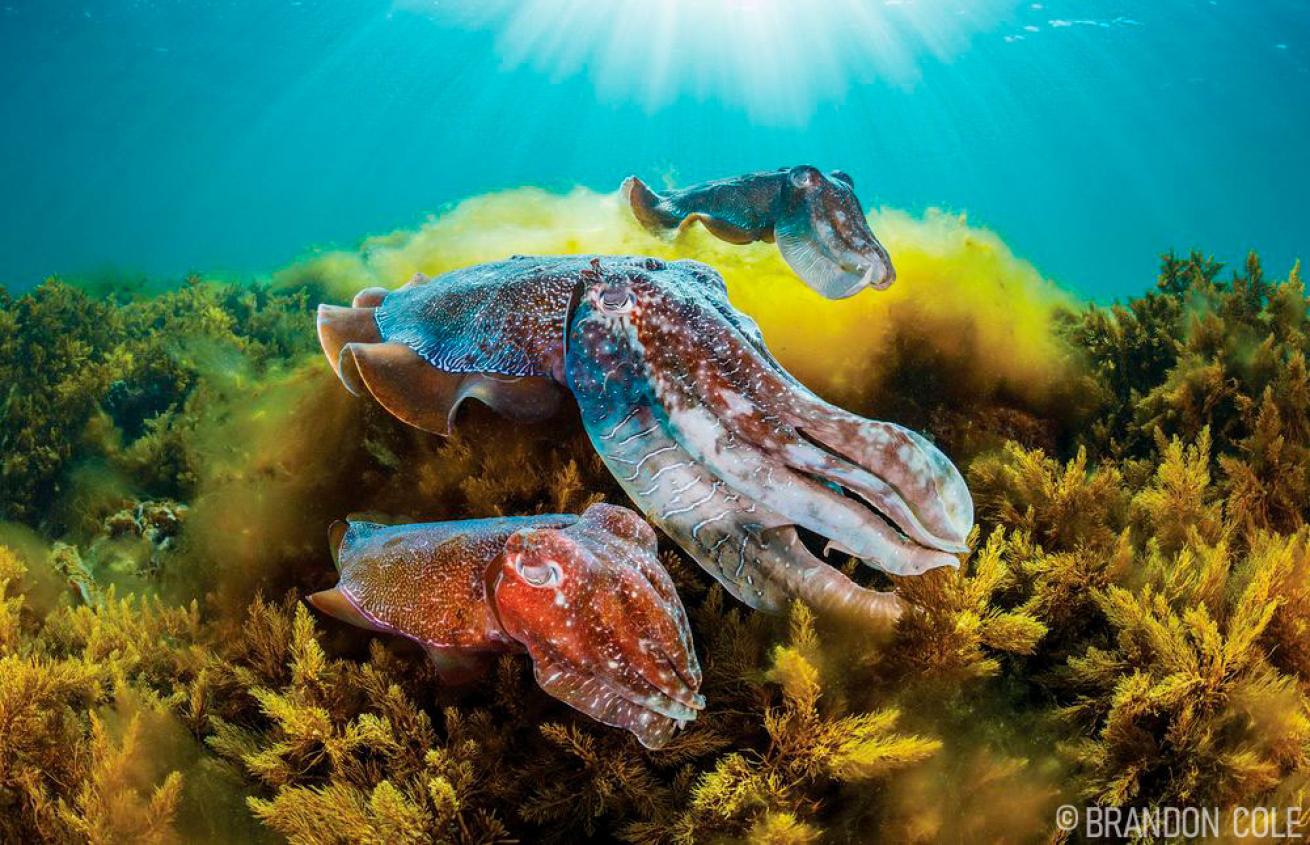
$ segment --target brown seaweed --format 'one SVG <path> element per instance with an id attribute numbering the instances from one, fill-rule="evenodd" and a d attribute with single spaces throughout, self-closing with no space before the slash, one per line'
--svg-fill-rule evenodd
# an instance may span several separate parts
<path id="1" fill-rule="evenodd" d="M 779 357 L 828 396 L 927 429 L 966 471 L 979 508 L 975 552 L 962 568 L 896 584 L 917 607 L 890 635 L 814 620 L 800 607 L 787 620 L 753 614 L 733 604 L 667 542 L 662 557 L 687 605 L 704 672 L 705 715 L 655 753 L 535 692 L 523 666 L 509 659 L 462 691 L 441 686 L 417 650 L 314 617 L 298 599 L 332 580 L 323 534 L 330 520 L 360 508 L 405 521 L 580 510 L 600 499 L 623 503 L 568 409 L 551 421 L 518 427 L 469 408 L 455 437 L 438 441 L 342 397 L 315 364 L 310 313 L 317 291 L 366 285 L 377 267 L 321 260 L 296 268 L 274 291 L 192 282 L 151 296 L 91 292 L 54 280 L 23 296 L 0 296 L 0 507 L 11 524 L 0 533 L 0 835 L 5 841 L 197 841 L 390 842 L 605 841 L 1032 841 L 1049 836 L 1058 803 L 1242 805 L 1302 803 L 1310 765 L 1310 505 L 1310 317 L 1298 267 L 1274 280 L 1253 257 L 1231 274 L 1202 254 L 1166 256 L 1154 290 L 1123 305 L 1077 307 L 1013 283 L 1019 307 L 969 309 L 972 278 L 1027 278 L 992 235 L 978 235 L 981 251 L 955 250 L 957 230 L 935 218 L 922 226 L 880 220 L 906 292 L 928 279 L 962 294 L 939 309 L 905 295 L 832 330 L 839 340 L 877 318 L 878 338 L 855 341 L 825 377 L 812 349 L 779 343 Z M 454 224 L 486 215 L 498 200 L 486 199 L 417 236 L 389 240 L 391 269 L 468 233 Z M 767 337 L 809 292 L 780 283 L 754 302 Z M 737 247 L 729 285 L 750 265 L 768 278 L 771 259 Z M 990 347 L 1007 330 L 1027 344 L 1022 364 Z M 622 229 L 623 251 L 642 251 L 644 234 Z M 597 214 L 576 196 L 553 212 Z M 662 250 L 714 250 L 696 238 Z"/>

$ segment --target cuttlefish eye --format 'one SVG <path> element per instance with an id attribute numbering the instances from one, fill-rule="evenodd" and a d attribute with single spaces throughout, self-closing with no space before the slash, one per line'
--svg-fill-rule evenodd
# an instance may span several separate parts
<path id="1" fill-rule="evenodd" d="M 810 188 L 820 183 L 821 175 L 816 168 L 809 166 L 799 166 L 791 170 L 789 176 L 790 181 L 795 188 Z"/>
<path id="2" fill-rule="evenodd" d="M 540 563 L 525 563 L 520 559 L 515 565 L 516 572 L 529 584 L 536 587 L 549 587 L 559 584 L 563 579 L 563 569 L 554 561 L 547 561 Z"/>
<path id="3" fill-rule="evenodd" d="M 635 305 L 636 299 L 635 293 L 628 286 L 623 286 L 604 289 L 599 296 L 601 306 L 607 313 L 624 313 L 630 310 Z"/>

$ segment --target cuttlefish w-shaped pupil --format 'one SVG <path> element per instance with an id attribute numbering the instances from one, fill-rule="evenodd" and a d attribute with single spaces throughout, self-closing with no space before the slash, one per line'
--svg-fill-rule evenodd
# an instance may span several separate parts
<path id="1" fill-rule="evenodd" d="M 562 579 L 562 569 L 556 561 L 548 561 L 536 564 L 525 563 L 521 560 L 514 565 L 518 573 L 531 585 L 541 587 L 549 586 L 559 583 Z"/>
<path id="2" fill-rule="evenodd" d="M 600 295 L 601 304 L 609 313 L 620 313 L 631 309 L 637 300 L 635 294 L 627 285 L 605 288 Z"/>

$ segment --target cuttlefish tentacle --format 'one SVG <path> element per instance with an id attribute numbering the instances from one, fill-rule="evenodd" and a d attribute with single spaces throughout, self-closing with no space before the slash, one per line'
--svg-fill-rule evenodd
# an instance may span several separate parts
<path id="1" fill-rule="evenodd" d="M 526 650 L 533 661 L 535 677 L 546 692 L 598 720 L 633 732 L 643 744 L 654 749 L 665 743 L 678 725 L 695 719 L 705 702 L 698 692 L 701 676 L 684 610 L 656 557 L 655 534 L 632 512 L 610 505 L 593 505 L 580 516 L 555 515 L 392 526 L 353 521 L 332 531 L 331 540 L 340 575 L 338 586 L 309 596 L 310 603 L 325 613 L 368 630 L 404 636 L 422 644 L 446 681 L 464 680 L 482 654 Z"/>
<path id="2" fill-rule="evenodd" d="M 854 191 L 853 179 L 839 170 L 826 174 L 811 166 L 803 165 L 704 183 L 659 195 L 634 175 L 625 179 L 619 191 L 640 224 L 655 234 L 666 234 L 699 223 L 715 236 L 730 243 L 744 244 L 756 241 L 776 241 L 786 262 L 811 288 L 832 300 L 851 296 L 868 287 L 884 289 L 894 282 L 895 272 L 888 253 L 872 232 Z"/>
<path id="3" fill-rule="evenodd" d="M 894 424 L 863 419 L 824 402 L 787 373 L 769 352 L 754 322 L 731 307 L 722 278 L 704 263 L 635 257 L 520 258 L 467 269 L 395 291 L 373 307 L 378 340 L 340 344 L 336 324 L 358 323 L 328 319 L 324 351 L 340 348 L 339 372 L 349 387 L 356 369 L 367 390 L 401 419 L 443 432 L 455 405 L 428 379 L 469 373 L 512 379 L 541 379 L 568 388 L 577 400 L 592 444 L 628 494 L 647 516 L 738 598 L 756 608 L 779 611 L 794 596 L 821 608 L 882 620 L 897 614 L 895 597 L 861 588 L 819 558 L 833 548 L 893 574 L 917 574 L 937 566 L 956 566 L 973 521 L 972 502 L 959 472 L 937 448 L 915 433 Z M 403 353 L 386 351 L 393 344 L 407 349 L 406 376 L 379 387 L 358 362 Z M 498 382 L 482 400 L 513 413 L 537 407 Z M 426 421 L 425 414 L 439 414 L 440 426 Z"/>

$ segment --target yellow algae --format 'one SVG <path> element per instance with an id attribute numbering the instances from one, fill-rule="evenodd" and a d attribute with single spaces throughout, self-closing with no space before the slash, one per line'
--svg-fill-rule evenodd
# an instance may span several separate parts
<path id="1" fill-rule="evenodd" d="M 1068 349 L 1053 330 L 1052 314 L 1074 301 L 1012 252 L 993 232 L 968 225 L 963 217 L 930 210 L 921 218 L 891 209 L 870 214 L 871 224 L 893 256 L 899 280 L 886 291 L 866 291 L 848 300 L 829 301 L 805 286 L 786 265 L 775 245 L 760 242 L 742 247 L 722 242 L 697 225 L 670 239 L 653 236 L 640 227 L 616 194 L 601 194 L 580 188 L 563 195 L 526 188 L 469 198 L 414 230 L 366 239 L 356 251 L 337 251 L 311 258 L 278 274 L 278 283 L 287 286 L 313 281 L 341 302 L 366 286 L 396 287 L 419 272 L 432 275 L 517 254 L 641 254 L 670 259 L 687 258 L 707 262 L 724 276 L 733 305 L 755 318 L 772 350 L 803 382 L 836 399 L 875 395 L 885 374 L 918 346 L 930 347 L 940 365 L 983 396 L 1004 390 L 1030 401 L 1040 401 L 1064 372 Z"/>
<path id="2" fill-rule="evenodd" d="M 975 395 L 987 397 L 1002 389 L 1034 403 L 1043 400 L 1054 382 L 1064 375 L 1069 349 L 1055 333 L 1052 318 L 1058 308 L 1072 304 L 1073 299 L 1041 276 L 1032 265 L 1017 258 L 993 232 L 969 226 L 963 218 L 932 210 L 920 219 L 899 211 L 886 210 L 871 215 L 871 224 L 894 258 L 898 280 L 886 291 L 865 291 L 848 300 L 827 300 L 802 285 L 771 246 L 758 244 L 735 261 L 719 254 L 708 260 L 725 274 L 733 304 L 756 319 L 775 354 L 800 380 L 843 397 L 857 393 L 874 402 L 885 378 L 904 358 L 916 355 L 915 346 L 931 349 L 935 364 Z M 698 232 L 698 246 L 709 236 Z"/>

